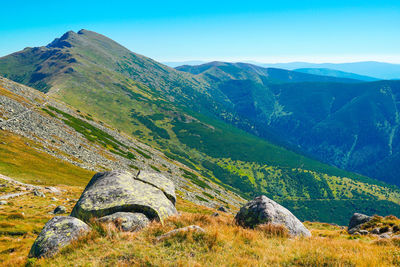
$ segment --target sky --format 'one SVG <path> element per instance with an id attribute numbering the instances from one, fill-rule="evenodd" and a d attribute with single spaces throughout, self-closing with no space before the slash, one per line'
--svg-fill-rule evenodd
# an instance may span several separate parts
<path id="1" fill-rule="evenodd" d="M 95 31 L 111 38 L 133 51 L 163 62 L 195 60 L 208 61 L 214 60 L 233 61 L 254 61 L 267 63 L 301 61 L 316 62 L 349 62 L 369 60 L 400 63 L 400 1 L 353 0 L 341 1 L 322 0 L 228 1 L 223 0 L 181 1 L 119 1 L 85 0 L 53 1 L 24 1 L 14 0 L 1 2 L 0 31 L 0 57 L 29 47 L 45 45 L 69 30 L 77 31 L 84 29 Z"/>

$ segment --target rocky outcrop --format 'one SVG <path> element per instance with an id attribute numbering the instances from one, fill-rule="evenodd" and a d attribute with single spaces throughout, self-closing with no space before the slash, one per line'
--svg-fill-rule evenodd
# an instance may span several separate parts
<path id="1" fill-rule="evenodd" d="M 95 174 L 86 187 L 80 198 L 72 211 L 71 216 L 75 217 L 87 222 L 92 218 L 100 218 L 118 212 L 134 212 L 142 213 L 151 220 L 155 219 L 163 222 L 163 220 L 169 216 L 177 213 L 174 204 L 162 190 L 150 183 L 139 180 L 129 172 L 123 171 L 112 171 L 108 172 L 103 172 Z M 163 188 L 169 188 L 173 187 L 173 183 L 169 180 L 169 186 L 166 178 L 163 180 L 164 184 Z"/>
<path id="2" fill-rule="evenodd" d="M 286 227 L 292 236 L 303 236 L 307 237 L 311 236 L 310 231 L 288 210 L 279 204 L 274 201 L 263 195 L 258 197 L 257 197 L 243 206 L 240 210 L 235 217 L 235 221 L 240 225 L 244 227 L 254 228 L 256 226 L 262 224 L 273 224 L 282 225 Z"/>
<path id="3" fill-rule="evenodd" d="M 39 258 L 46 257 L 50 257 L 57 253 L 61 248 L 69 244 L 74 240 L 88 232 L 90 229 L 88 225 L 80 220 L 76 218 L 68 216 L 57 216 L 48 221 L 39 235 L 35 241 L 29 253 L 29 257 L 34 257 Z"/>
<path id="4" fill-rule="evenodd" d="M 370 221 L 372 218 L 373 217 L 362 214 L 358 213 L 354 213 L 350 220 L 348 228 L 348 232 L 349 234 L 353 234 L 360 231 L 361 229 L 362 224 L 363 224 Z"/>
<path id="5" fill-rule="evenodd" d="M 122 212 L 119 212 L 99 218 L 97 221 L 103 223 L 114 223 L 116 227 L 117 227 L 124 231 L 137 231 L 142 229 L 147 226 L 150 221 L 149 220 L 145 215 L 141 213 Z"/>

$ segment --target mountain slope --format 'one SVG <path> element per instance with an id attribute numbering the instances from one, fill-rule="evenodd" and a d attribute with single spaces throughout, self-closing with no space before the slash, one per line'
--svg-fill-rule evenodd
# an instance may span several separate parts
<path id="1" fill-rule="evenodd" d="M 341 78 L 347 78 L 354 79 L 362 81 L 376 81 L 379 79 L 371 77 L 348 72 L 345 72 L 332 69 L 322 68 L 301 68 L 299 69 L 295 69 L 294 71 L 311 74 L 327 76 Z"/>
<path id="2" fill-rule="evenodd" d="M 53 94 L 56 99 L 64 101 L 84 114 L 91 114 L 96 121 L 103 122 L 152 147 L 161 150 L 168 159 L 183 163 L 191 169 L 178 170 L 179 174 L 196 186 L 197 193 L 204 190 L 206 194 L 219 194 L 210 189 L 210 182 L 248 198 L 257 194 L 265 194 L 278 201 L 292 203 L 294 213 L 304 219 L 333 221 L 342 223 L 347 220 L 349 212 L 358 211 L 397 213 L 397 206 L 400 201 L 397 188 L 365 177 L 326 165 L 273 144 L 247 133 L 216 118 L 221 118 L 250 131 L 253 126 L 251 119 L 243 119 L 243 112 L 237 109 L 237 99 L 242 99 L 241 95 L 221 86 L 233 79 L 227 79 L 217 86 L 209 80 L 211 76 L 203 77 L 175 70 L 131 52 L 105 37 L 95 33 L 83 30 L 77 33 L 69 32 L 46 47 L 30 48 L 0 59 L 0 73 Z M 270 84 L 272 80 L 284 82 L 294 78 L 299 81 L 308 81 L 309 79 L 343 81 L 343 79 L 330 78 L 278 70 L 265 71 L 258 68 L 253 80 L 232 80 L 240 82 L 249 82 L 254 88 L 253 96 L 258 99 L 264 92 L 265 84 Z M 212 197 L 202 197 L 187 190 L 188 197 L 207 203 L 213 203 Z M 64 120 L 71 120 L 57 107 L 48 111 Z M 129 158 L 128 150 L 116 145 L 121 151 L 114 149 L 113 154 L 121 154 Z M 283 114 L 279 105 L 274 105 L 272 110 L 277 118 Z M 164 170 L 162 164 L 153 161 L 152 165 L 157 169 Z M 253 66 L 245 66 L 244 73 L 252 71 Z M 145 156 L 133 149 L 131 153 L 142 155 L 141 160 L 146 160 Z M 334 207 L 344 207 L 345 211 L 335 212 Z M 354 201 L 364 200 L 358 207 L 354 206 Z M 43 78 L 32 81 L 32 76 Z M 275 97 L 271 90 L 268 95 Z M 315 212 L 309 213 L 311 207 Z"/>
<path id="3" fill-rule="evenodd" d="M 46 185 L 63 185 L 84 186 L 95 172 L 113 169 L 123 169 L 135 172 L 139 169 L 161 172 L 174 181 L 179 197 L 195 202 L 199 202 L 199 197 L 203 199 L 203 204 L 207 206 L 226 205 L 238 206 L 244 200 L 234 194 L 205 179 L 200 180 L 195 172 L 184 165 L 167 158 L 160 152 L 151 148 L 132 138 L 120 133 L 88 113 L 74 109 L 55 99 L 50 95 L 45 95 L 31 88 L 10 81 L 0 77 L 0 173 L 25 182 Z"/>
<path id="4" fill-rule="evenodd" d="M 394 184 L 400 185 L 400 181 L 397 176 L 399 163 L 399 118 L 399 81 L 381 81 L 365 83 L 321 82 L 305 82 L 301 79 L 294 82 L 282 79 L 278 81 L 272 78 L 264 81 L 259 78 L 259 70 L 263 68 L 254 67 L 250 73 L 247 64 L 211 63 L 207 65 L 194 66 L 182 68 L 201 77 L 206 75 L 210 82 L 223 93 L 233 107 L 233 111 L 246 122 L 247 126 L 237 125 L 247 131 L 264 138 L 270 138 L 275 135 L 295 146 L 299 149 L 323 161 L 348 170 L 355 171 L 368 176 Z M 244 67 L 242 71 L 237 69 Z"/>

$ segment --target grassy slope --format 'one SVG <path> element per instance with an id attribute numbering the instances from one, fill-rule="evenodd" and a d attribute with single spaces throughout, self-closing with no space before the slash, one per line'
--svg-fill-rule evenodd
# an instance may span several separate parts
<path id="1" fill-rule="evenodd" d="M 90 171 L 81 168 L 37 150 L 40 146 L 25 138 L 17 136 L 5 131 L 0 131 L 0 172 L 1 174 L 16 178 L 22 182 L 38 184 L 53 185 L 61 184 L 70 185 L 85 185 L 94 173 Z M 26 145 L 28 142 L 30 145 Z"/>

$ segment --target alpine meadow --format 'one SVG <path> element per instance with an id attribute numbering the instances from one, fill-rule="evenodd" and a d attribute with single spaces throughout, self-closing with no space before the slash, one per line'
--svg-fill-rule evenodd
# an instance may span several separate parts
<path id="1" fill-rule="evenodd" d="M 1 19 L 0 70 L 0 265 L 7 266 L 400 266 L 400 55 L 398 51 L 399 40 L 392 25 L 399 22 L 400 5 L 394 1 L 367 4 L 342 2 L 304 3 L 286 0 L 281 3 L 259 2 L 257 10 L 248 3 L 201 3 L 197 6 L 187 3 L 124 3 L 72 3 L 78 10 L 45 2 L 35 6 L 27 1 L 19 8 L 16 3 L 5 4 L 6 15 Z M 19 12 L 23 19 L 17 23 L 15 12 Z M 355 17 L 344 16 L 351 11 Z"/>

